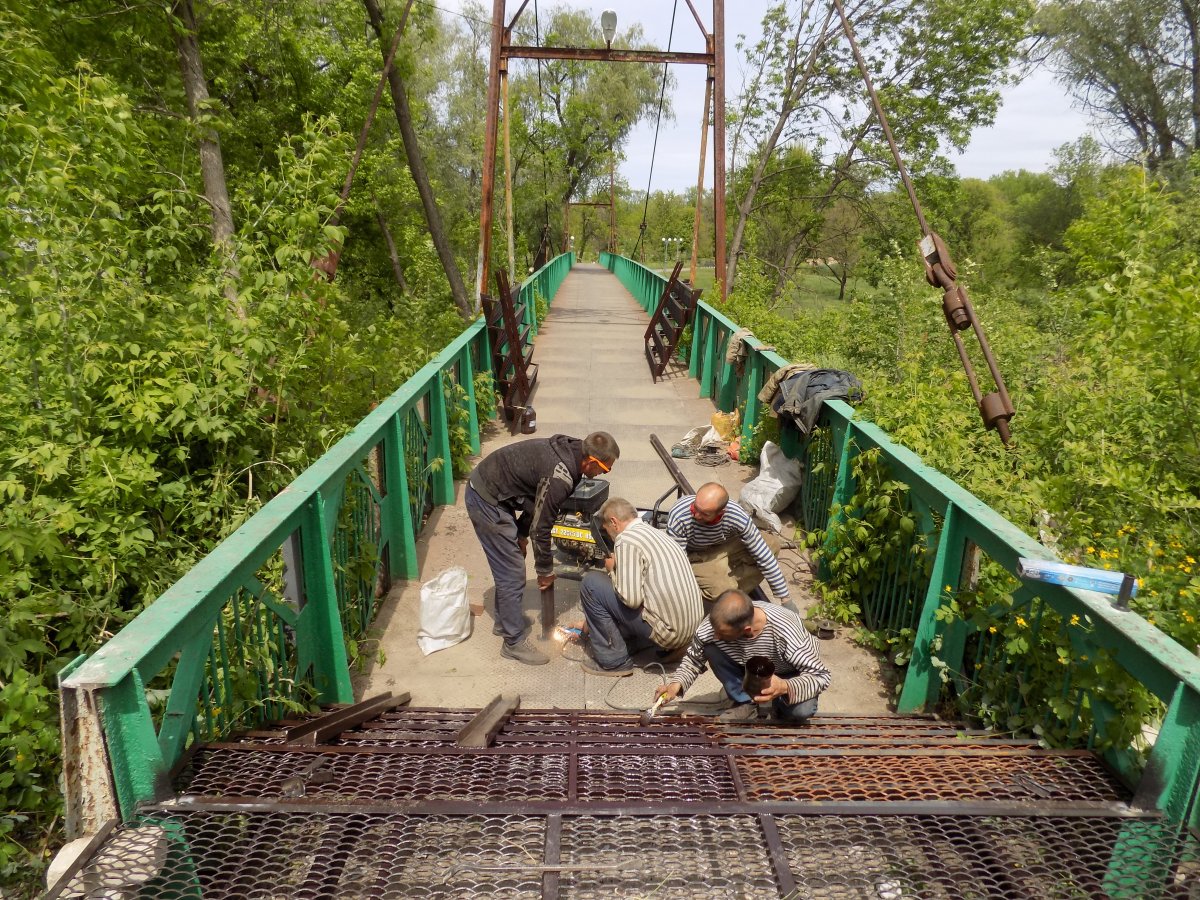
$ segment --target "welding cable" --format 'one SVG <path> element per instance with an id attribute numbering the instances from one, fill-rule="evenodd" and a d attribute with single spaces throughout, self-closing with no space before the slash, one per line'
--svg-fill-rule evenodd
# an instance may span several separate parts
<path id="1" fill-rule="evenodd" d="M 730 458 L 726 449 L 722 447 L 714 446 L 701 446 L 694 457 L 694 461 L 699 465 L 711 467 L 723 466 L 730 462 Z"/>

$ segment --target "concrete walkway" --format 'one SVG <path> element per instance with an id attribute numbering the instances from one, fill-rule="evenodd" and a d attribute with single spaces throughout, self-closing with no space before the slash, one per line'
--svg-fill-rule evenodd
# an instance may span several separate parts
<path id="1" fill-rule="evenodd" d="M 534 360 L 541 366 L 534 396 L 538 438 L 560 433 L 581 437 L 594 430 L 608 430 L 617 440 L 622 453 L 610 477 L 611 494 L 647 508 L 672 486 L 669 474 L 648 441 L 652 432 L 669 448 L 694 426 L 706 425 L 716 409 L 681 366 L 654 385 L 645 359 L 643 334 L 649 318 L 612 274 L 599 265 L 579 264 L 561 285 L 535 343 Z M 365 697 L 385 690 L 411 692 L 413 705 L 479 708 L 499 693 L 521 693 L 524 708 L 642 709 L 648 705 L 662 674 L 654 669 L 618 679 L 585 675 L 578 663 L 582 653 L 577 645 L 550 642 L 551 664 L 532 668 L 500 657 L 501 638 L 492 635 L 493 589 L 487 564 L 463 505 L 463 483 L 457 484 L 455 505 L 437 508 L 417 541 L 422 581 L 427 581 L 454 564 L 467 568 L 471 600 L 483 598 L 486 609 L 468 641 L 424 657 L 416 644 L 420 582 L 398 583 L 383 604 L 375 626 L 380 644 L 356 682 L 356 695 Z M 833 671 L 833 685 L 820 700 L 823 713 L 885 714 L 888 695 L 875 658 L 840 635 L 822 644 L 823 656 Z M 756 470 L 733 463 L 713 468 L 680 459 L 680 468 L 695 487 L 712 480 L 722 483 L 735 499 Z M 791 582 L 793 597 L 802 610 L 811 605 L 809 566 L 793 551 L 784 551 L 780 561 Z M 555 582 L 559 625 L 583 620 L 578 608 L 578 582 L 561 577 Z M 709 672 L 688 693 L 688 701 L 719 701 L 720 686 Z M 530 556 L 525 605 L 536 638 L 539 601 Z M 494 425 L 484 437 L 483 454 L 524 437 Z"/>

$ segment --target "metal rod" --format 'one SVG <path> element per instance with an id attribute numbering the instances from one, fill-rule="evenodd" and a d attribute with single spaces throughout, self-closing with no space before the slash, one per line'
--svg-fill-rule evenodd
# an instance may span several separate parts
<path id="1" fill-rule="evenodd" d="M 707 39 L 709 35 L 696 9 L 691 0 L 685 0 L 685 1 L 695 20 L 703 36 Z"/>
<path id="2" fill-rule="evenodd" d="M 650 434 L 650 443 L 666 467 L 677 487 L 687 496 L 695 493 L 689 481 L 679 468 L 656 434 Z"/>
<path id="3" fill-rule="evenodd" d="M 692 291 L 696 289 L 698 262 L 698 247 L 700 236 L 703 200 L 705 167 L 713 82 L 713 74 L 710 66 L 706 82 L 702 124 L 696 199 L 694 214 L 690 278 L 690 284 Z"/>
<path id="4" fill-rule="evenodd" d="M 620 50 L 514 45 L 507 45 L 503 51 L 503 57 L 528 59 L 647 63 L 656 64 L 668 63 L 710 65 L 713 61 L 710 54 L 704 53 L 650 50 Z"/>
<path id="5" fill-rule="evenodd" d="M 505 193 L 507 246 L 509 271 L 516 277 L 515 256 L 515 240 L 513 230 L 513 194 L 510 137 L 510 126 L 511 118 L 509 102 L 509 82 L 506 62 L 502 63 L 501 78 L 503 104 Z"/>
<path id="6" fill-rule="evenodd" d="M 901 157 L 866 64 L 855 36 L 853 28 L 845 12 L 841 0 L 832 0 L 838 13 L 869 95 L 871 102 L 888 144 L 919 223 L 922 235 L 928 235 L 930 231 L 910 177 Z"/>
<path id="7" fill-rule="evenodd" d="M 726 233 L 726 189 L 725 154 L 726 146 L 725 123 L 725 41 L 724 0 L 713 0 L 713 14 L 712 51 L 714 72 L 713 109 L 714 203 L 715 288 L 718 301 L 723 304 L 727 298 L 726 269 L 727 238 Z"/>
<path id="8" fill-rule="evenodd" d="M 768 814 L 759 814 L 757 818 L 767 846 L 770 859 L 775 872 L 781 897 L 792 897 L 798 895 L 797 887 L 786 849 L 783 845 L 774 818 Z"/>
<path id="9" fill-rule="evenodd" d="M 385 815 L 443 815 L 466 816 L 507 815 L 623 816 L 760 815 L 933 816 L 940 815 L 971 816 L 1105 818 L 1164 820 L 1161 811 L 1134 809 L 1119 801 L 1033 802 L 886 801 L 681 801 L 664 803 L 653 801 L 525 801 L 433 800 L 392 803 L 314 802 L 310 800 L 266 800 L 255 797 L 181 795 L 172 801 L 139 806 L 142 812 L 184 813 L 193 811 L 248 813 L 289 811 L 299 813 Z"/>
<path id="10" fill-rule="evenodd" d="M 559 873 L 558 866 L 561 860 L 561 845 L 562 819 L 561 815 L 552 815 L 547 817 L 544 842 L 544 852 L 543 859 L 545 864 L 542 888 L 542 900 L 557 900 L 559 893 Z"/>
<path id="11" fill-rule="evenodd" d="M 504 26 L 505 0 L 493 0 L 493 10 L 489 64 L 489 76 L 486 102 L 485 141 L 482 167 L 481 190 L 479 255 L 477 267 L 476 292 L 475 303 L 486 289 L 490 273 L 491 234 L 493 213 L 494 173 L 497 139 L 499 107 L 499 86 L 501 54 L 509 35 Z"/>
<path id="12" fill-rule="evenodd" d="M 508 24 L 506 29 L 510 34 L 528 4 L 529 0 L 524 0 Z"/>

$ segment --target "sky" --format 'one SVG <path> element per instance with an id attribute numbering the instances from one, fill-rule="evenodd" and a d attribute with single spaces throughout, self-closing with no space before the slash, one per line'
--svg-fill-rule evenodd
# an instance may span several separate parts
<path id="1" fill-rule="evenodd" d="M 1039 69 L 1023 81 L 1002 91 L 1002 105 L 992 126 L 977 130 L 964 153 L 950 155 L 961 177 L 985 178 L 1007 170 L 1045 171 L 1051 164 L 1054 149 L 1079 137 L 1087 131 L 1087 121 L 1048 72 Z M 681 191 L 696 184 L 699 159 L 700 127 L 704 95 L 704 66 L 676 65 L 671 67 L 678 83 L 670 96 L 676 119 L 662 122 L 655 151 L 655 123 L 653 118 L 640 124 L 630 137 L 620 172 L 632 188 Z M 648 42 L 677 51 L 703 52 L 703 38 L 685 0 L 576 0 L 568 5 L 592 11 L 598 21 L 601 10 L 610 8 L 618 13 L 618 32 L 630 23 L 640 22 Z M 771 0 L 726 0 L 726 97 L 735 98 L 743 82 L 745 67 L 736 48 L 739 34 L 747 34 L 749 44 L 760 34 L 762 16 Z M 706 27 L 711 30 L 712 0 L 691 0 Z M 430 0 L 444 10 L 459 10 L 467 0 Z M 711 134 L 704 183 L 712 188 Z M 520 0 L 506 0 L 506 21 L 520 6 Z M 523 15 L 533 15 L 532 1 Z M 554 0 L 542 0 L 541 6 L 551 6 Z M 487 10 L 490 15 L 491 0 L 483 0 Z M 676 10 L 672 34 L 672 9 Z"/>

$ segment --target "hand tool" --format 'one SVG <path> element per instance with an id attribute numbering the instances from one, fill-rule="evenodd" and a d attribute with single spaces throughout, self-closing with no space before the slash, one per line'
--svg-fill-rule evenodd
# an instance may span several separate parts
<path id="1" fill-rule="evenodd" d="M 652 718 L 656 715 L 658 711 L 667 699 L 667 694 L 664 692 L 659 694 L 658 698 L 652 706 L 641 714 L 640 719 L 640 724 L 644 726 L 649 724 Z"/>

